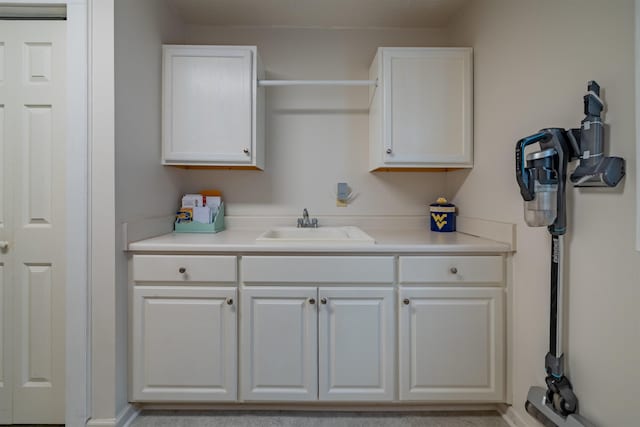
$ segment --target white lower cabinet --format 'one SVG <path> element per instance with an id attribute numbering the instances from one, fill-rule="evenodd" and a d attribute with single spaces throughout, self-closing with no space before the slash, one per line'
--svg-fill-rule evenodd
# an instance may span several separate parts
<path id="1" fill-rule="evenodd" d="M 245 288 L 241 295 L 242 316 L 241 321 L 241 398 L 247 400 L 317 400 L 317 323 L 316 304 L 317 292 L 315 288 L 296 287 L 262 288 Z"/>
<path id="2" fill-rule="evenodd" d="M 401 400 L 428 401 L 502 401 L 504 397 L 505 368 L 504 331 L 504 288 L 489 288 L 422 288 L 400 287 L 399 300 L 399 378 Z"/>
<path id="3" fill-rule="evenodd" d="M 218 401 L 271 402 L 392 402 L 504 402 L 506 385 L 504 259 L 500 256 L 362 256 L 245 256 L 238 267 L 236 256 L 202 255 L 134 255 L 132 262 L 130 397 L 133 402 L 214 402 Z"/>
<path id="4" fill-rule="evenodd" d="M 237 399 L 237 365 L 236 288 L 228 287 L 164 286 L 134 286 L 132 305 L 132 395 L 133 401 L 233 401 Z"/>
<path id="5" fill-rule="evenodd" d="M 324 400 L 329 401 L 392 400 L 394 395 L 394 337 L 393 288 L 324 288 L 288 287 L 244 287 L 241 297 L 241 399 L 249 401 L 295 401 Z"/>
<path id="6" fill-rule="evenodd" d="M 394 293 L 392 288 L 319 288 L 319 399 L 327 401 L 374 401 L 393 400 L 394 396 L 395 329 L 393 297 Z"/>

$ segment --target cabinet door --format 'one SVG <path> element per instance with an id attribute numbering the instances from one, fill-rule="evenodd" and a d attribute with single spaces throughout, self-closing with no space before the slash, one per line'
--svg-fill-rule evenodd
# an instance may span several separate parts
<path id="1" fill-rule="evenodd" d="M 198 46 L 163 46 L 163 164 L 252 164 L 253 98 L 255 76 L 253 62 L 254 47 Z"/>
<path id="2" fill-rule="evenodd" d="M 300 401 L 317 399 L 317 289 L 298 287 L 262 287 L 258 288 L 244 288 L 241 297 L 241 398 L 245 400 L 281 400 Z"/>
<path id="3" fill-rule="evenodd" d="M 132 372 L 132 397 L 134 401 L 219 401 L 237 400 L 237 367 L 236 288 L 204 288 L 173 286 L 134 286 L 132 314 L 132 345 L 133 349 Z"/>
<path id="4" fill-rule="evenodd" d="M 470 166 L 472 162 L 472 91 L 471 48 L 388 48 L 382 50 L 383 102 L 383 148 L 383 164 L 390 167 L 451 166 Z"/>
<path id="5" fill-rule="evenodd" d="M 399 296 L 400 366 L 400 400 L 461 401 L 500 401 L 504 399 L 504 291 L 500 288 L 413 288 L 401 287 Z"/>
<path id="6" fill-rule="evenodd" d="M 319 400 L 337 401 L 346 400 L 394 400 L 395 353 L 393 288 L 319 288 Z"/>

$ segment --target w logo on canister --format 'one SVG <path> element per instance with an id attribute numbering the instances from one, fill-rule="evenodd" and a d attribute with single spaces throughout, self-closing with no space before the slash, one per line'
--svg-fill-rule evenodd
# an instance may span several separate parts
<path id="1" fill-rule="evenodd" d="M 443 230 L 442 229 L 447 223 L 447 213 L 441 214 L 432 213 L 431 216 L 435 223 L 438 229 L 439 230 Z"/>

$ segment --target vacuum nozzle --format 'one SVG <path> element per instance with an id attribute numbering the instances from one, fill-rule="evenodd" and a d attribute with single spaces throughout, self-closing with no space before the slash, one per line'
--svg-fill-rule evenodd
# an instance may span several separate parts
<path id="1" fill-rule="evenodd" d="M 534 386 L 529 389 L 525 406 L 526 411 L 540 422 L 546 427 L 595 427 L 595 425 L 588 420 L 578 414 L 574 413 L 567 415 L 562 415 L 555 410 L 554 411 L 553 402 L 550 402 L 547 396 L 547 391 L 543 388 Z"/>
<path id="2" fill-rule="evenodd" d="M 588 166 L 579 165 L 570 178 L 575 187 L 615 187 L 622 179 L 625 175 L 625 162 L 623 158 L 617 157 L 604 157 L 594 166 Z"/>

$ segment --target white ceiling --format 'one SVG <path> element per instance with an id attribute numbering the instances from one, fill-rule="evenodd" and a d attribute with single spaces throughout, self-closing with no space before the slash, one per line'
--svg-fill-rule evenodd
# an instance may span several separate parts
<path id="1" fill-rule="evenodd" d="M 167 0 L 170 5 L 186 24 L 225 26 L 268 26 L 301 27 L 353 27 L 357 28 L 378 27 L 413 28 L 440 27 L 446 26 L 459 9 L 465 6 L 471 0 Z"/>

